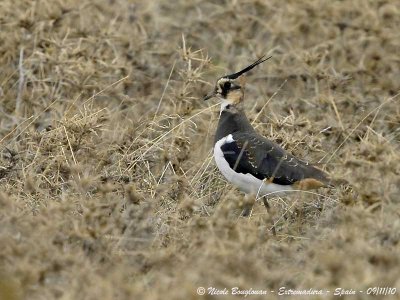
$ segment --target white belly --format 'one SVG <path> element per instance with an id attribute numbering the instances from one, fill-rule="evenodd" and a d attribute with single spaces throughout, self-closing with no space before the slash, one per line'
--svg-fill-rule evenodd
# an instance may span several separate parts
<path id="1" fill-rule="evenodd" d="M 221 147 L 223 144 L 232 142 L 233 138 L 231 134 L 221 139 L 215 144 L 214 151 L 214 157 L 218 168 L 227 180 L 233 184 L 245 193 L 249 194 L 253 194 L 257 195 L 257 198 L 264 196 L 268 196 L 269 194 L 274 195 L 278 193 L 283 193 L 286 191 L 292 190 L 292 186 L 273 184 L 275 183 L 266 183 L 263 181 L 250 174 L 237 173 L 230 167 L 228 162 L 225 159 Z"/>

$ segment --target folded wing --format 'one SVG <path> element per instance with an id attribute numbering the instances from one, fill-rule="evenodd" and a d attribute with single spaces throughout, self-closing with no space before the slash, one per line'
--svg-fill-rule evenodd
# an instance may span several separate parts
<path id="1" fill-rule="evenodd" d="M 221 149 L 230 167 L 237 172 L 245 174 L 251 174 L 259 179 L 282 185 L 294 185 L 307 182 L 313 185 L 322 186 L 328 184 L 329 180 L 324 172 L 307 163 L 300 160 L 289 154 L 279 146 L 254 132 L 241 132 L 232 134 L 233 139 L 222 145 Z"/>

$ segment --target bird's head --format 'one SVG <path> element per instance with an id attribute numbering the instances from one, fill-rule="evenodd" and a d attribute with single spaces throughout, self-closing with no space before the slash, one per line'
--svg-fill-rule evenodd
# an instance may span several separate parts
<path id="1" fill-rule="evenodd" d="M 210 94 L 205 96 L 204 99 L 205 100 L 215 97 L 219 98 L 222 102 L 222 108 L 229 106 L 235 106 L 239 104 L 243 101 L 244 93 L 244 81 L 242 75 L 247 72 L 254 68 L 254 67 L 271 58 L 271 56 L 265 58 L 263 56 L 250 65 L 239 71 L 235 73 L 228 75 L 222 77 L 217 80 L 214 90 Z"/>

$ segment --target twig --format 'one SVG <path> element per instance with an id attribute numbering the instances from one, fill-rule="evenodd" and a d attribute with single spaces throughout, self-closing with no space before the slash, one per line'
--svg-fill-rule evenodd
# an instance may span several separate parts
<path id="1" fill-rule="evenodd" d="M 19 64 L 19 77 L 18 92 L 16 101 L 15 112 L 17 116 L 19 116 L 21 111 L 20 112 L 21 106 L 22 98 L 24 87 L 25 80 L 24 75 L 23 61 L 24 53 L 24 49 L 22 48 L 20 49 Z"/>
<path id="2" fill-rule="evenodd" d="M 17 139 L 30 125 L 38 119 L 40 115 L 48 110 L 58 99 L 56 99 L 48 105 L 45 109 L 35 116 L 31 122 L 16 136 L 15 136 L 13 140 Z M 31 119 L 32 119 L 33 116 L 31 116 L 20 124 L 9 133 L 0 140 L 0 144 L 17 129 L 25 122 Z"/>
<path id="3" fill-rule="evenodd" d="M 153 119 L 153 123 L 158 113 L 163 99 L 168 86 L 172 75 L 175 67 L 176 61 L 177 60 L 175 60 L 172 67 L 168 78 L 165 86 L 161 96 L 155 113 Z"/>
<path id="4" fill-rule="evenodd" d="M 187 122 L 201 114 L 209 110 L 218 105 L 220 104 L 218 103 L 202 110 L 188 118 L 184 120 L 166 132 L 152 140 L 135 150 L 131 155 L 133 155 L 137 152 L 148 146 L 148 147 L 141 155 L 141 157 L 143 157 L 159 142 L 168 135 L 180 127 Z M 134 166 L 134 162 L 138 161 L 136 159 L 129 167 L 124 170 L 124 173 L 130 171 Z"/>
<path id="5" fill-rule="evenodd" d="M 345 129 L 342 122 L 340 115 L 335 102 L 332 96 L 330 94 L 329 97 L 328 97 L 333 107 L 335 113 L 338 120 L 339 124 L 343 131 L 345 131 Z"/>
<path id="6" fill-rule="evenodd" d="M 129 78 L 130 75 L 128 75 L 124 77 L 111 84 L 107 86 L 103 89 L 93 95 L 86 100 L 83 104 L 85 104 L 96 97 L 97 96 L 101 94 L 108 89 L 118 84 L 128 78 Z"/>
<path id="7" fill-rule="evenodd" d="M 253 125 L 258 118 L 262 112 L 269 103 L 278 93 L 283 87 L 286 83 L 288 81 L 286 78 L 285 80 L 274 93 L 266 102 L 261 109 L 257 114 L 253 121 L 252 122 Z"/>
<path id="8" fill-rule="evenodd" d="M 338 151 L 347 141 L 350 137 L 366 119 L 373 113 L 378 110 L 379 111 L 383 106 L 396 98 L 400 95 L 400 92 L 395 95 L 389 98 L 382 103 L 378 106 L 366 114 L 362 119 L 351 131 L 346 137 L 344 140 L 336 149 L 331 155 L 327 161 L 326 163 L 329 163 L 330 161 L 335 155 Z M 326 156 L 326 154 L 324 157 L 320 159 L 318 163 L 321 163 L 322 161 Z"/>

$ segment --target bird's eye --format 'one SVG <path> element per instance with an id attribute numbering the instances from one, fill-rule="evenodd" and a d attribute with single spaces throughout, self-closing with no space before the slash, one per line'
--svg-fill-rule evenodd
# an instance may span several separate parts
<path id="1" fill-rule="evenodd" d="M 225 106 L 225 109 L 228 110 L 231 108 L 231 105 L 229 104 Z"/>
<path id="2" fill-rule="evenodd" d="M 224 83 L 224 89 L 227 90 L 231 88 L 231 82 L 228 81 Z"/>

